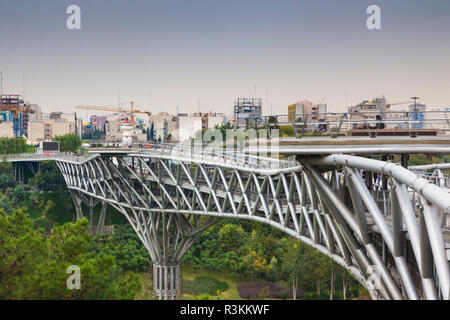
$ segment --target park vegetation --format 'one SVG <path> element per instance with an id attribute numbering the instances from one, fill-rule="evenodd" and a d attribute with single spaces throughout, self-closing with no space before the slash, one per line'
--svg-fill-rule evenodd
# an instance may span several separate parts
<path id="1" fill-rule="evenodd" d="M 21 209 L 15 210 L 13 214 L 8 214 L 0 208 L 0 299 L 122 299 L 132 299 L 140 289 L 141 285 L 140 276 L 134 273 L 123 273 L 118 266 L 113 256 L 104 253 L 96 254 L 90 250 L 91 237 L 87 232 L 88 222 L 86 218 L 79 220 L 75 223 L 69 223 L 53 227 L 50 234 L 45 234 L 42 228 L 36 229 L 26 210 Z M 79 290 L 68 290 L 66 282 L 68 277 L 66 270 L 71 265 L 79 266 L 82 277 L 82 283 Z"/>
<path id="2" fill-rule="evenodd" d="M 27 144 L 25 138 L 21 137 L 19 138 L 0 138 L 0 154 L 10 154 L 23 153 L 28 152 L 30 148 Z"/>

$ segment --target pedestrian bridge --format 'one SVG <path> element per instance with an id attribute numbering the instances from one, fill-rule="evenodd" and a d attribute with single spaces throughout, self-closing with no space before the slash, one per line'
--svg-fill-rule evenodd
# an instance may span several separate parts
<path id="1" fill-rule="evenodd" d="M 18 162 L 52 160 L 56 162 L 75 201 L 78 217 L 82 217 L 81 200 L 93 206 L 97 203 L 114 207 L 125 216 L 148 251 L 154 264 L 154 288 L 158 296 L 164 299 L 175 298 L 180 288 L 180 263 L 183 256 L 204 230 L 223 218 L 248 219 L 268 224 L 296 238 L 326 255 L 345 268 L 363 285 L 367 288 L 373 299 L 450 299 L 449 237 L 450 195 L 445 188 L 439 187 L 426 177 L 392 163 L 354 156 L 338 154 L 323 156 L 310 156 L 304 155 L 282 160 L 246 155 L 234 152 L 223 152 L 170 145 L 153 145 L 151 150 L 131 149 L 96 149 L 83 156 L 59 153 L 46 156 L 35 154 L 9 156 L 7 161 Z"/>

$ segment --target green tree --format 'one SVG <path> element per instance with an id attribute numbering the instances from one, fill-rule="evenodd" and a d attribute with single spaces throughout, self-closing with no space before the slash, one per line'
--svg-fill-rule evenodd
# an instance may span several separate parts
<path id="1" fill-rule="evenodd" d="M 284 239 L 283 243 L 285 250 L 282 259 L 282 263 L 281 267 L 284 273 L 286 273 L 292 290 L 293 298 L 295 300 L 299 288 L 307 289 L 307 288 L 311 287 L 311 282 L 313 271 L 313 265 L 308 254 L 307 249 L 300 241 L 291 239 Z"/>
<path id="2" fill-rule="evenodd" d="M 54 137 L 53 141 L 59 141 L 60 145 L 60 151 L 63 152 L 78 152 L 81 146 L 82 142 L 80 138 L 77 134 L 65 134 L 67 135 L 58 136 Z"/>
<path id="3" fill-rule="evenodd" d="M 276 117 L 274 116 L 269 116 L 268 123 L 271 124 L 277 124 L 277 122 L 278 122 Z"/>
<path id="4" fill-rule="evenodd" d="M 16 184 L 13 173 L 13 168 L 12 163 L 6 161 L 6 157 L 5 159 L 4 157 L 0 163 L 0 188 L 5 189 L 12 187 Z"/>
<path id="5" fill-rule="evenodd" d="M 114 257 L 105 253 L 97 253 L 91 251 L 91 237 L 88 232 L 88 221 L 84 219 L 79 220 L 75 223 L 68 223 L 53 228 L 48 236 L 43 233 L 42 229 L 35 229 L 32 220 L 28 218 L 25 210 L 17 210 L 10 216 L 0 209 L 0 273 L 0 299 L 132 299 L 140 289 L 141 283 L 140 277 L 136 275 L 124 274 L 117 265 Z M 68 277 L 66 270 L 71 265 L 79 266 L 81 273 L 81 288 L 77 290 L 69 290 L 66 284 Z"/>
<path id="6" fill-rule="evenodd" d="M 151 261 L 147 251 L 130 225 L 126 224 L 127 225 L 116 227 L 115 232 L 111 234 L 99 235 L 96 237 L 92 244 L 93 251 L 99 253 L 105 253 L 114 257 L 115 257 L 117 265 L 124 271 L 129 271 L 142 272 L 148 269 L 151 264 Z"/>
<path id="7" fill-rule="evenodd" d="M 226 224 L 219 230 L 218 235 L 218 240 L 224 252 L 237 251 L 245 243 L 246 239 L 246 234 L 242 227 L 235 224 Z"/>
<path id="8" fill-rule="evenodd" d="M 438 164 L 443 162 L 440 158 L 436 157 L 434 157 L 430 160 L 428 159 L 426 155 L 411 155 L 409 156 L 408 165 L 410 166 L 414 166 L 432 164 Z"/>
<path id="9" fill-rule="evenodd" d="M 13 175 L 13 167 L 11 162 L 7 162 L 6 156 L 3 156 L 3 158 L 1 162 L 0 163 L 0 173 L 8 174 L 9 175 Z"/>
<path id="10" fill-rule="evenodd" d="M 18 137 L 20 138 L 0 138 L 0 154 L 22 153 L 26 152 L 28 148 L 26 142 L 26 140 L 22 137 Z"/>
<path id="11" fill-rule="evenodd" d="M 35 190 L 58 191 L 65 189 L 65 184 L 64 179 L 59 169 L 54 161 L 43 161 L 41 164 L 41 170 L 34 175 L 35 176 L 28 180 L 28 184 L 34 188 Z"/>

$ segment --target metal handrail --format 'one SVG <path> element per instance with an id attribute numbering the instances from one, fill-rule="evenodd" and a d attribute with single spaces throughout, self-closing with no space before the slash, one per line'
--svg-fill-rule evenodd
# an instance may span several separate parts
<path id="1" fill-rule="evenodd" d="M 164 154 L 191 159 L 217 161 L 223 161 L 228 164 L 232 164 L 247 167 L 262 169 L 274 169 L 295 167 L 299 165 L 294 159 L 283 160 L 264 157 L 260 157 L 236 152 L 237 151 L 220 150 L 219 152 L 211 151 L 199 146 L 198 147 L 185 144 L 169 144 L 165 143 L 159 144 L 149 144 L 150 148 L 149 152 L 159 151 Z"/>

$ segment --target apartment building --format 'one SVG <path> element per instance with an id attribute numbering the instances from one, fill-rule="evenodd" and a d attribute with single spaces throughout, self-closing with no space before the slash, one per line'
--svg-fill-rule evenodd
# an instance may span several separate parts
<path id="1" fill-rule="evenodd" d="M 75 122 L 71 122 L 64 119 L 51 119 L 47 118 L 42 120 L 32 121 L 29 123 L 28 130 L 28 138 L 30 142 L 35 144 L 39 143 L 43 141 L 51 141 L 55 136 L 59 136 L 71 133 L 76 133 L 76 126 Z"/>
<path id="2" fill-rule="evenodd" d="M 317 121 L 323 121 L 325 118 L 324 112 L 325 114 L 327 111 L 327 104 L 315 104 L 307 100 L 304 100 L 288 105 L 288 113 L 290 121 L 294 120 L 297 121 L 300 117 L 302 121 L 314 122 Z"/>

